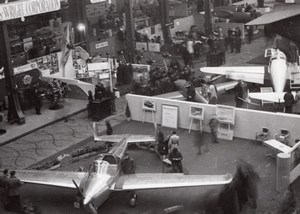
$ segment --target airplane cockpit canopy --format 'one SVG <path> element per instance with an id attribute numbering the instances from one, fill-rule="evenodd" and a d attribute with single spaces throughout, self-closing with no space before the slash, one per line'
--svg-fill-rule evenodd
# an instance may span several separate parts
<path id="1" fill-rule="evenodd" d="M 106 154 L 104 155 L 100 155 L 102 156 L 98 159 L 92 162 L 89 169 L 89 174 L 107 174 L 111 175 L 116 173 L 117 171 L 117 167 L 118 161 L 116 157 L 110 154 Z"/>

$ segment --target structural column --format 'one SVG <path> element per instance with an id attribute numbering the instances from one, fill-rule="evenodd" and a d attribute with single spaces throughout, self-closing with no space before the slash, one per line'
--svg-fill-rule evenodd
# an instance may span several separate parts
<path id="1" fill-rule="evenodd" d="M 125 0 L 124 3 L 125 14 L 126 22 L 126 37 L 127 47 L 128 61 L 131 63 L 135 62 L 134 61 L 135 42 L 135 30 L 133 17 L 132 4 L 132 0 Z"/>
<path id="2" fill-rule="evenodd" d="M 0 22 L 0 45 L 1 49 L 0 56 L 0 66 L 3 66 L 4 68 L 5 79 L 6 89 L 8 97 L 8 120 L 11 124 L 16 122 L 20 124 L 20 125 L 25 123 L 25 119 L 22 111 L 20 107 L 17 91 L 17 89 L 15 86 L 13 76 L 13 68 L 11 56 L 10 44 L 9 40 L 7 27 L 6 22 Z"/>
<path id="3" fill-rule="evenodd" d="M 212 25 L 211 10 L 211 0 L 204 0 L 205 2 L 204 1 L 205 13 L 205 21 L 204 25 L 205 29 L 205 33 L 207 36 L 211 34 L 212 32 Z"/>
<path id="4" fill-rule="evenodd" d="M 159 4 L 161 13 L 161 25 L 163 36 L 163 38 L 166 44 L 170 43 L 171 39 L 170 38 L 170 26 L 168 25 L 169 23 L 169 9 L 168 0 L 159 0 Z"/>

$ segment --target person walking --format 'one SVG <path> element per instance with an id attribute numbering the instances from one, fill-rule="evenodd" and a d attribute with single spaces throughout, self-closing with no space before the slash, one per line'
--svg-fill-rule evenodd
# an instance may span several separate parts
<path id="1" fill-rule="evenodd" d="M 8 210 L 8 197 L 7 199 L 8 195 L 8 171 L 6 168 L 3 172 L 3 175 L 0 176 L 0 192 L 1 202 L 4 207 L 5 210 Z"/>
<path id="2" fill-rule="evenodd" d="M 300 93 L 299 89 L 296 93 L 294 101 L 293 109 L 293 113 L 298 114 L 300 114 Z"/>
<path id="3" fill-rule="evenodd" d="M 288 89 L 284 96 L 285 106 L 285 113 L 292 113 L 292 109 L 294 102 L 294 98 L 293 94 L 292 94 L 290 89 Z"/>
<path id="4" fill-rule="evenodd" d="M 16 171 L 12 170 L 14 171 L 10 171 L 10 177 L 8 180 L 8 197 L 9 207 L 11 211 L 13 211 L 17 213 L 21 213 L 22 212 L 20 194 L 20 187 L 21 187 L 23 183 L 20 180 L 20 179 L 15 176 L 16 172 Z"/>
<path id="5" fill-rule="evenodd" d="M 183 173 L 182 159 L 183 159 L 181 152 L 179 152 L 178 148 L 174 148 L 170 154 L 169 155 L 169 160 L 170 160 L 172 164 L 172 169 L 173 167 L 172 171 L 175 173 Z"/>
<path id="6" fill-rule="evenodd" d="M 217 138 L 218 126 L 219 122 L 215 114 L 214 114 L 211 119 L 210 118 L 209 124 L 211 131 L 212 141 L 215 143 L 219 143 Z"/>
<path id="7" fill-rule="evenodd" d="M 179 144 L 179 137 L 176 133 L 176 131 L 172 131 L 171 135 L 169 137 L 168 146 L 169 150 L 169 154 L 171 153 L 174 148 L 178 148 Z"/>

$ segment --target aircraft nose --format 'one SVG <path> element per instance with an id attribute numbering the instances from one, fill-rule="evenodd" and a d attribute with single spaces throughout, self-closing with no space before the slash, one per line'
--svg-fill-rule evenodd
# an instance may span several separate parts
<path id="1" fill-rule="evenodd" d="M 91 197 L 87 196 L 86 196 L 83 201 L 83 205 L 87 205 L 88 204 L 91 202 Z"/>

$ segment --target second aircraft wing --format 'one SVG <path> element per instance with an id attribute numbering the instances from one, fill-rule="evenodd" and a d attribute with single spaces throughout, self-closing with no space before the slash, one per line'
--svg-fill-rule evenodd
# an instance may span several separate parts
<path id="1" fill-rule="evenodd" d="M 200 71 L 207 73 L 213 74 L 226 75 L 226 78 L 236 80 L 240 80 L 248 82 L 263 84 L 264 82 L 265 67 L 263 66 L 245 66 L 243 67 L 206 67 L 200 68 Z"/>
<path id="2" fill-rule="evenodd" d="M 220 175 L 189 175 L 170 173 L 171 174 L 165 173 L 142 173 L 140 174 L 136 174 L 124 175 L 119 178 L 116 183 L 112 188 L 112 190 L 116 191 L 139 190 L 154 189 L 173 188 L 188 187 L 197 186 L 220 185 L 229 184 L 232 180 L 232 174 Z"/>
<path id="3" fill-rule="evenodd" d="M 22 182 L 27 183 L 37 184 L 51 186 L 70 188 L 76 188 L 73 182 L 72 181 L 73 179 L 76 183 L 80 183 L 80 182 L 85 175 L 86 173 L 84 172 L 60 171 L 34 170 L 16 170 L 16 175 Z"/>

